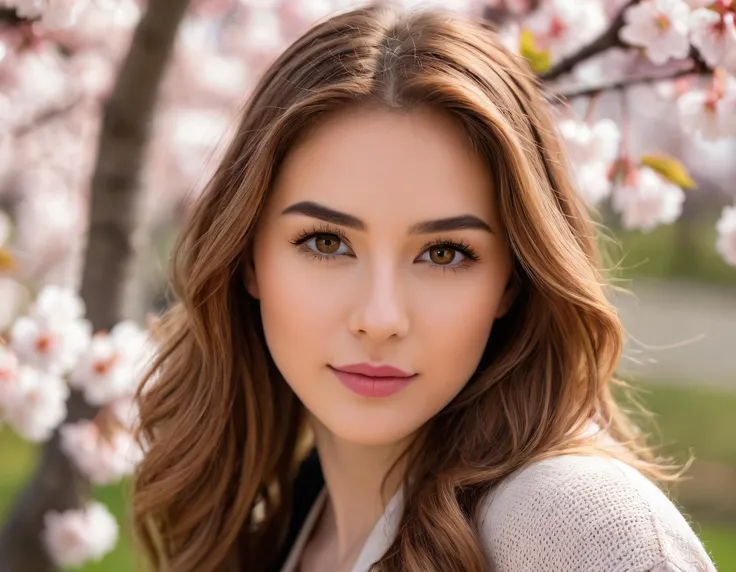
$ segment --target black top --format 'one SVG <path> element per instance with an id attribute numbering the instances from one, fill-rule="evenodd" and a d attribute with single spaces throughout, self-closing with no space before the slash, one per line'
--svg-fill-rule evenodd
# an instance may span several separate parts
<path id="1" fill-rule="evenodd" d="M 267 572 L 280 572 L 312 507 L 324 485 L 324 478 L 316 448 L 313 448 L 301 465 L 294 484 L 293 505 L 292 514 L 286 538 L 280 549 L 275 563 L 269 568 Z"/>

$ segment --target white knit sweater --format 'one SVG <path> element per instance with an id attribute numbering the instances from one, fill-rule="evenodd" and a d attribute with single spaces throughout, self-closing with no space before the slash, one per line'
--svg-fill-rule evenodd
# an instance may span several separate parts
<path id="1" fill-rule="evenodd" d="M 715 572 L 715 566 L 687 521 L 665 494 L 639 472 L 624 463 L 607 458 L 581 455 L 564 455 L 538 462 L 516 472 L 495 488 L 484 501 L 477 524 L 490 570 L 494 572 Z M 400 489 L 394 496 L 367 539 L 352 572 L 366 572 L 371 563 L 379 559 L 389 546 L 396 532 L 401 512 L 402 494 Z M 281 572 L 295 572 L 305 544 L 326 500 L 327 490 L 323 489 L 310 512 Z"/>

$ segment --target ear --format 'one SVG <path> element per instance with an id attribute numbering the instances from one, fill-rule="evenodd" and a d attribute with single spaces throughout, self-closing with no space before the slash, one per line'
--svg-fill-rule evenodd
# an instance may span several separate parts
<path id="1" fill-rule="evenodd" d="M 510 310 L 520 290 L 521 282 L 514 271 L 507 284 L 496 313 L 495 318 L 498 319 L 504 317 Z"/>
<path id="2" fill-rule="evenodd" d="M 259 299 L 259 291 L 257 277 L 255 270 L 252 253 L 250 253 L 247 258 L 245 268 L 244 278 L 246 289 L 251 296 L 256 299 Z"/>

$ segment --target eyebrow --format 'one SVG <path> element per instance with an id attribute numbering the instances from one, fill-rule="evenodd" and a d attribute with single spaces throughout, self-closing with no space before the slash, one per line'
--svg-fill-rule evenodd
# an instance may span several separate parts
<path id="1" fill-rule="evenodd" d="M 281 215 L 292 214 L 301 214 L 330 223 L 363 231 L 367 229 L 365 222 L 355 216 L 341 212 L 312 201 L 303 201 L 291 205 L 282 211 Z M 471 229 L 483 230 L 493 234 L 491 227 L 485 221 L 474 215 L 466 214 L 456 216 L 419 222 L 410 227 L 409 234 L 423 234 L 454 231 L 456 230 Z"/>

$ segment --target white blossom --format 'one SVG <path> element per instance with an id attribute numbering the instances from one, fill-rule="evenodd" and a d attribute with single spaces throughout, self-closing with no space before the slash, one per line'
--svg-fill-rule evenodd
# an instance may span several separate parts
<path id="1" fill-rule="evenodd" d="M 648 231 L 661 224 L 667 224 L 675 221 L 681 213 L 685 196 L 683 190 L 678 186 L 667 181 L 653 170 L 647 167 L 641 167 L 636 174 L 634 181 L 616 189 L 612 198 L 612 208 L 620 214 L 623 226 L 628 229 L 637 229 Z"/>
<path id="2" fill-rule="evenodd" d="M 69 396 L 69 388 L 60 377 L 38 370 L 26 365 L 21 365 L 18 369 L 17 374 L 6 389 L 4 397 L 4 419 L 20 436 L 30 441 L 37 442 L 48 440 L 56 429 L 66 417 L 67 412 L 66 403 Z"/>
<path id="3" fill-rule="evenodd" d="M 689 19 L 690 37 L 692 44 L 696 47 L 707 64 L 713 68 L 720 66 L 730 67 L 736 58 L 736 27 L 734 23 L 734 13 L 730 12 L 722 15 L 715 11 L 705 8 L 699 8 L 692 12 Z"/>
<path id="4" fill-rule="evenodd" d="M 2 419 L 3 411 L 7 406 L 10 401 L 12 391 L 15 386 L 16 380 L 18 374 L 19 364 L 17 357 L 11 349 L 0 342 L 0 420 Z"/>
<path id="5" fill-rule="evenodd" d="M 134 393 L 153 355 L 154 347 L 150 340 L 148 333 L 140 328 L 133 321 L 125 321 L 116 325 L 110 333 L 98 332 L 93 336 L 86 352 L 80 358 L 70 377 L 70 384 L 84 392 L 85 399 L 92 405 L 102 405 L 117 399 Z"/>
<path id="6" fill-rule="evenodd" d="M 596 205 L 609 196 L 611 191 L 611 184 L 608 173 L 612 163 L 618 155 L 621 134 L 616 124 L 611 119 L 601 119 L 591 126 L 584 122 L 570 119 L 561 121 L 558 126 L 569 150 L 569 154 L 576 177 L 578 190 L 591 207 Z"/>
<path id="7" fill-rule="evenodd" d="M 42 16 L 42 21 L 45 26 L 52 28 L 67 28 L 72 26 L 76 23 L 79 16 L 87 5 L 88 0 L 47 0 L 47 5 L 44 10 Z"/>
<path id="8" fill-rule="evenodd" d="M 540 8 L 528 17 L 524 23 L 527 28 L 534 33 L 535 38 L 543 49 L 549 49 L 554 62 L 561 59 L 595 38 L 607 27 L 608 23 L 602 1 L 560 0 L 549 0 L 541 3 Z"/>
<path id="9" fill-rule="evenodd" d="M 91 333 L 91 324 L 82 317 L 84 313 L 84 303 L 73 291 L 53 286 L 46 286 L 37 299 L 29 315 L 18 318 L 13 324 L 10 335 L 12 348 L 24 362 L 55 375 L 64 375 L 73 367 L 82 351 L 86 350 Z"/>
<path id="10" fill-rule="evenodd" d="M 35 18 L 40 16 L 43 12 L 47 4 L 47 0 L 13 0 L 17 15 L 22 18 Z"/>
<path id="11" fill-rule="evenodd" d="M 94 421 L 82 420 L 75 423 L 62 425 L 60 429 L 61 441 L 61 448 L 74 462 L 78 469 L 94 483 L 100 485 L 115 483 L 125 476 L 131 474 L 141 458 L 141 452 L 130 433 L 119 428 L 106 432 L 102 432 Z"/>
<path id="12" fill-rule="evenodd" d="M 683 130 L 689 134 L 696 134 L 708 141 L 712 141 L 736 135 L 736 80 L 730 76 L 725 82 L 725 86 L 721 89 L 691 90 L 678 97 L 677 104 Z"/>
<path id="13" fill-rule="evenodd" d="M 132 433 L 137 427 L 139 422 L 140 416 L 138 405 L 132 395 L 126 395 L 108 403 L 106 407 L 114 417 L 121 427 Z"/>
<path id="14" fill-rule="evenodd" d="M 736 266 L 736 205 L 724 207 L 720 218 L 716 226 L 718 232 L 717 249 L 727 263 Z"/>
<path id="15" fill-rule="evenodd" d="M 117 541 L 119 529 L 118 524 L 105 506 L 97 501 L 93 501 L 83 509 L 69 510 L 62 513 L 55 511 L 50 511 L 44 515 L 43 541 L 46 549 L 57 565 L 62 566 L 80 566 L 90 560 L 99 560 L 114 548 Z"/>
<path id="16" fill-rule="evenodd" d="M 648 58 L 654 63 L 661 65 L 671 58 L 680 59 L 685 58 L 689 52 L 689 19 L 691 8 L 684 0 L 645 0 L 628 8 L 624 14 L 625 24 L 619 32 L 619 37 L 630 45 L 645 47 Z"/>

